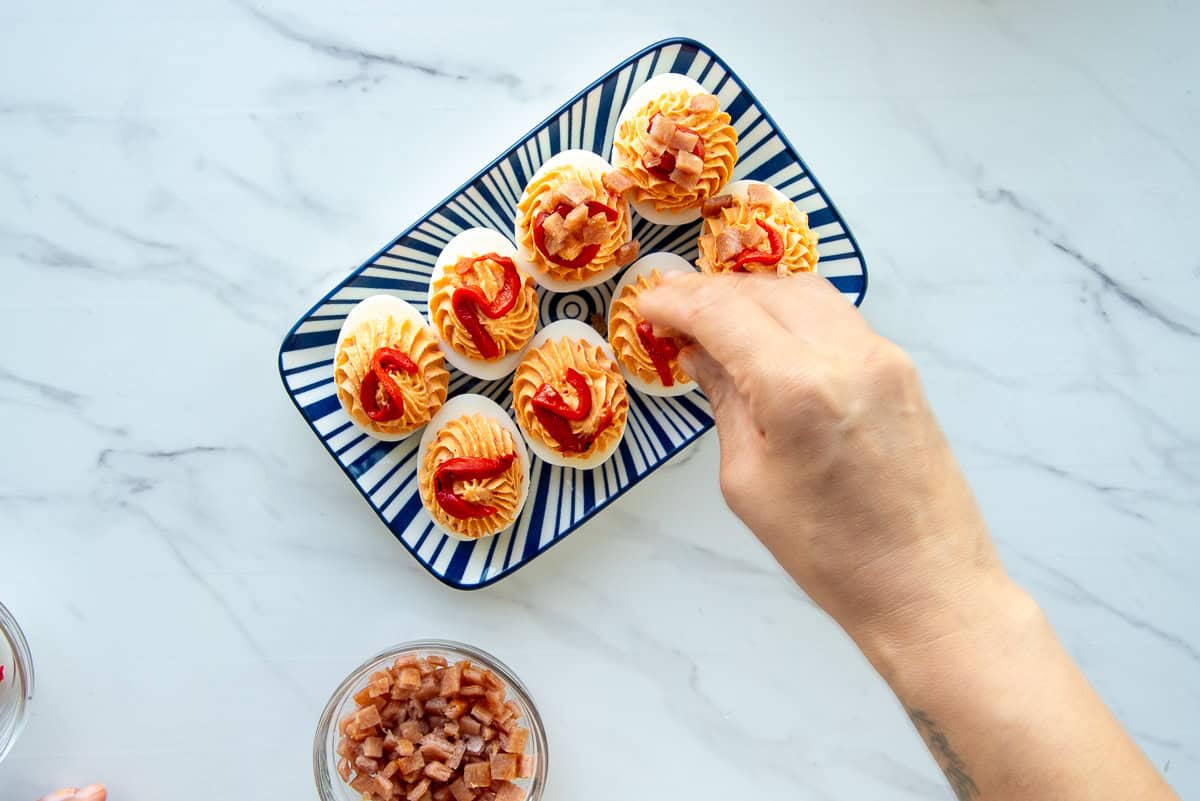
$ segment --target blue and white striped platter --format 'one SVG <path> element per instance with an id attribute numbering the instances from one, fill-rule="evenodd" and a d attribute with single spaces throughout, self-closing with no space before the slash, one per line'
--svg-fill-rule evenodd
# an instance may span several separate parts
<path id="1" fill-rule="evenodd" d="M 653 398 L 631 391 L 627 434 L 615 456 L 593 471 L 554 467 L 534 458 L 529 499 L 515 526 L 498 536 L 476 542 L 453 541 L 436 530 L 421 504 L 416 483 L 418 435 L 397 443 L 380 442 L 361 433 L 339 406 L 333 382 L 334 344 L 343 320 L 355 303 L 372 294 L 393 293 L 425 312 L 427 283 L 439 251 L 456 233 L 478 225 L 511 235 L 515 207 L 526 181 L 543 162 L 562 149 L 582 147 L 609 158 L 617 117 L 628 96 L 648 78 L 667 71 L 687 74 L 719 97 L 739 134 L 739 159 L 733 179 L 757 179 L 773 184 L 799 204 L 819 237 L 820 269 L 851 302 L 861 303 L 867 288 L 867 269 L 853 236 L 829 198 L 766 111 L 726 63 L 704 45 L 690 39 L 676 38 L 656 43 L 629 58 L 594 82 L 352 273 L 308 311 L 284 338 L 278 360 L 285 388 L 310 427 L 391 532 L 432 575 L 459 590 L 484 587 L 512 573 L 554 545 L 713 426 L 710 406 L 699 392 L 676 398 Z M 565 318 L 585 320 L 605 313 L 616 278 L 607 284 L 571 294 L 541 293 L 542 324 Z M 677 227 L 657 226 L 638 219 L 633 230 L 644 252 L 671 251 L 694 263 L 700 223 Z M 452 371 L 449 394 L 482 393 L 510 409 L 509 379 L 486 382 Z"/>

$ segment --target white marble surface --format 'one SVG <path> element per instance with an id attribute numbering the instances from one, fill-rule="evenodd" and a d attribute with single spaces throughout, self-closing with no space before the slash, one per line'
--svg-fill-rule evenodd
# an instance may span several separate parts
<path id="1" fill-rule="evenodd" d="M 721 20 L 722 2 L 604 3 L 605 14 L 553 12 L 543 3 L 419 4 L 266 0 L 0 4 L 0 596 L 24 625 L 36 657 L 37 691 L 29 727 L 0 771 L 0 801 L 30 801 L 55 785 L 107 781 L 114 801 L 312 798 L 310 738 L 319 711 L 337 680 L 378 647 L 416 636 L 451 636 L 494 650 L 527 680 L 548 723 L 553 755 L 548 799 L 611 799 L 595 772 L 619 764 L 623 794 L 644 798 L 950 799 L 939 774 L 888 692 L 837 628 L 802 596 L 719 502 L 711 437 L 562 545 L 496 588 L 468 595 L 440 587 L 378 524 L 285 399 L 273 364 L 280 336 L 317 295 L 585 83 L 637 48 L 674 32 L 698 36 L 724 55 L 777 117 L 855 228 L 873 274 L 865 314 L 913 352 L 1012 571 L 1037 595 L 1097 687 L 1182 795 L 1200 796 L 1200 546 L 1197 523 L 1200 503 L 1200 253 L 1194 243 L 1200 200 L 1198 8 L 1182 2 L 768 2 Z"/>

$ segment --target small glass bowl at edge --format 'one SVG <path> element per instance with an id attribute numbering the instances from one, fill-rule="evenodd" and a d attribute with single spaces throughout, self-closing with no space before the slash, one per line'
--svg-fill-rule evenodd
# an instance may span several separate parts
<path id="1" fill-rule="evenodd" d="M 534 757 L 535 765 L 533 778 L 515 781 L 527 791 L 526 801 L 540 801 L 547 779 L 549 751 L 543 723 L 527 688 L 505 664 L 491 654 L 462 643 L 444 640 L 418 640 L 395 645 L 373 656 L 353 671 L 337 688 L 326 705 L 319 720 L 314 740 L 313 758 L 314 776 L 321 801 L 361 801 L 360 796 L 336 773 L 337 722 L 357 708 L 352 696 L 366 685 L 369 674 L 390 666 L 397 656 L 409 654 L 425 657 L 439 655 L 452 662 L 465 659 L 491 670 L 503 680 L 510 698 L 520 707 L 522 721 L 531 732 L 526 752 Z"/>

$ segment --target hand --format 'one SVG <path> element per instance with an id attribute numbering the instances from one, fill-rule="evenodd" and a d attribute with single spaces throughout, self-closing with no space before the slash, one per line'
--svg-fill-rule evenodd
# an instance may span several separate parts
<path id="1" fill-rule="evenodd" d="M 813 599 L 858 639 L 895 636 L 941 637 L 938 622 L 957 618 L 956 600 L 1003 575 L 974 500 L 925 399 L 913 364 L 901 349 L 873 332 L 859 313 L 825 279 L 807 273 L 783 279 L 758 275 L 674 275 L 639 300 L 639 312 L 654 324 L 676 329 L 696 341 L 681 354 L 684 369 L 695 378 L 713 405 L 721 450 L 721 488 L 729 505 Z"/>
<path id="2" fill-rule="evenodd" d="M 82 788 L 64 788 L 44 797 L 39 801 L 106 801 L 107 795 L 104 785 L 95 784 Z"/>

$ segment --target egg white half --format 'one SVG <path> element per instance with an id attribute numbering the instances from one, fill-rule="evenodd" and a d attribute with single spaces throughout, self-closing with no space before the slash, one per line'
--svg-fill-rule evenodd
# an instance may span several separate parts
<path id="1" fill-rule="evenodd" d="M 483 228 L 471 228 L 460 233 L 450 240 L 439 255 L 430 278 L 428 294 L 429 308 L 432 309 L 433 283 L 448 269 L 453 269 L 460 258 L 494 253 L 511 258 L 516 262 L 516 248 L 505 236 L 492 230 Z M 458 352 L 442 338 L 436 326 L 431 325 L 444 353 L 446 361 L 459 370 L 472 376 L 486 380 L 496 380 L 512 374 L 526 349 L 511 353 L 498 360 L 488 361 L 474 358 Z"/>
<path id="2" fill-rule="evenodd" d="M 530 346 L 533 350 L 549 340 L 558 341 L 565 338 L 584 341 L 602 348 L 607 357 L 619 365 L 608 341 L 589 325 L 577 320 L 560 320 L 545 327 L 538 332 L 533 339 Z M 583 469 L 592 469 L 599 466 L 609 459 L 619 446 L 624 436 L 626 425 L 622 424 L 621 435 L 613 441 L 609 447 L 601 451 L 597 451 L 585 457 L 569 457 L 527 435 L 526 440 L 531 451 L 542 460 L 553 465 Z"/>
<path id="3" fill-rule="evenodd" d="M 371 318 L 391 317 L 399 321 L 410 320 L 422 328 L 430 328 L 425 319 L 416 308 L 402 299 L 392 295 L 381 294 L 365 298 L 353 307 L 344 321 L 337 338 L 337 349 L 340 349 L 343 339 L 360 325 Z M 394 442 L 405 439 L 420 429 L 415 429 L 407 433 L 388 433 L 378 432 L 361 425 L 351 417 L 352 424 L 364 433 L 380 441 Z M 349 410 L 338 393 L 339 402 L 349 416 Z"/>
<path id="4" fill-rule="evenodd" d="M 708 90 L 697 82 L 687 76 L 675 73 L 663 73 L 650 79 L 634 92 L 624 106 L 618 117 L 617 128 L 649 102 L 669 92 L 682 90 L 694 94 L 708 94 Z M 701 208 L 674 211 L 656 209 L 652 200 L 641 201 L 631 200 L 631 204 L 639 216 L 653 223 L 663 225 L 681 225 L 693 222 L 701 217 Z M 612 154 L 613 164 L 618 167 L 625 166 L 614 147 Z"/>
<path id="5" fill-rule="evenodd" d="M 619 264 L 579 281 L 570 281 L 553 277 L 543 271 L 533 260 L 533 253 L 525 249 L 521 243 L 520 223 L 518 219 L 514 224 L 514 241 L 518 242 L 516 261 L 518 268 L 533 277 L 538 284 L 548 290 L 556 292 L 569 292 L 598 285 L 609 280 L 623 269 Z M 571 165 L 582 171 L 596 171 L 606 173 L 612 170 L 612 166 L 602 157 L 590 151 L 578 149 L 571 149 L 560 152 L 548 160 L 534 173 L 529 182 L 533 183 L 549 170 L 566 165 Z M 619 214 L 627 213 L 627 202 L 623 198 L 617 210 Z M 523 192 L 521 202 L 525 200 L 527 193 Z"/>
<path id="6" fill-rule="evenodd" d="M 655 252 L 644 256 L 632 264 L 617 284 L 614 290 L 608 311 L 607 319 L 611 321 L 613 304 L 627 286 L 636 283 L 639 277 L 645 277 L 648 281 L 655 270 L 661 275 L 672 273 L 693 273 L 697 270 L 684 259 L 675 254 L 666 252 Z M 697 385 L 694 381 L 681 382 L 669 387 L 656 383 L 648 383 L 624 366 L 623 362 L 616 360 L 629 386 L 644 394 L 660 397 L 674 397 L 696 390 Z"/>
<path id="7" fill-rule="evenodd" d="M 424 463 L 427 452 L 438 432 L 450 422 L 461 417 L 478 414 L 496 422 L 509 431 L 513 438 L 516 453 L 522 468 L 522 478 L 514 521 L 518 517 L 526 502 L 530 485 L 530 458 L 521 431 L 503 408 L 485 396 L 476 394 L 465 394 L 449 399 L 433 417 L 424 432 L 419 443 L 417 459 L 418 471 Z M 435 522 L 438 529 L 451 538 L 466 541 L 477 540 L 444 528 Z M 489 537 L 505 530 L 508 526 L 489 533 Z M 426 505 L 423 496 L 421 504 Z"/>

